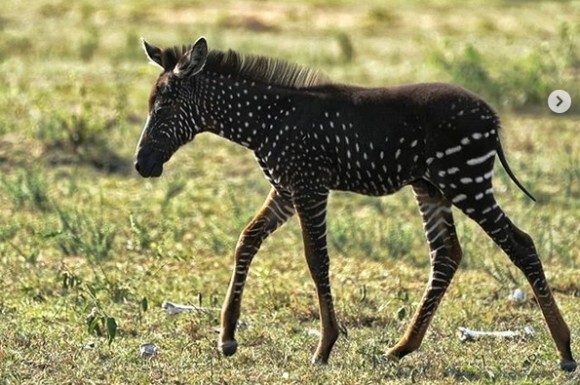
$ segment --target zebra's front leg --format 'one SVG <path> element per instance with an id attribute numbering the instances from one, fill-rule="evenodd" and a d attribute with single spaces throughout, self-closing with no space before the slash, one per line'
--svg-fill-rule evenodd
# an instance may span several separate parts
<path id="1" fill-rule="evenodd" d="M 292 198 L 300 220 L 304 245 L 305 255 L 310 272 L 316 287 L 319 304 L 319 314 L 321 327 L 319 344 L 312 359 L 312 364 L 326 364 L 334 344 L 338 338 L 339 331 L 334 309 L 329 277 L 329 258 L 327 250 L 326 235 L 327 231 L 326 222 L 326 211 L 328 191 L 323 191 L 297 195 Z"/>
<path id="2" fill-rule="evenodd" d="M 242 295 L 247 275 L 252 259 L 259 249 L 264 239 L 287 221 L 294 213 L 294 208 L 289 196 L 285 196 L 272 189 L 266 201 L 250 223 L 246 226 L 240 236 L 235 252 L 234 268 L 221 314 L 221 329 L 219 341 L 219 346 L 224 355 L 229 356 L 233 355 L 237 349 L 237 343 L 235 339 L 235 332 L 240 313 Z"/>
<path id="3" fill-rule="evenodd" d="M 400 358 L 415 350 L 420 346 L 432 318 L 451 281 L 462 258 L 462 251 L 457 238 L 451 210 L 451 205 L 434 186 L 425 181 L 420 181 L 413 184 L 413 189 L 423 220 L 427 240 L 429 244 L 431 263 L 431 271 L 428 284 L 420 304 L 402 339 L 387 353 L 391 357 Z"/>

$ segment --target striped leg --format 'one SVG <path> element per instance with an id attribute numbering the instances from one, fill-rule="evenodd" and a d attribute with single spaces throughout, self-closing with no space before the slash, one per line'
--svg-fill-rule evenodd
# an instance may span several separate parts
<path id="1" fill-rule="evenodd" d="M 273 188 L 268 197 L 260 210 L 242 232 L 235 251 L 235 261 L 232 275 L 221 315 L 221 329 L 219 346 L 225 356 L 234 355 L 237 349 L 237 343 L 234 337 L 237 323 L 239 318 L 242 295 L 247 275 L 252 259 L 259 249 L 264 239 L 288 220 L 294 213 L 294 207 L 289 197 L 281 195 Z"/>
<path id="2" fill-rule="evenodd" d="M 569 329 L 561 314 L 549 287 L 544 273 L 542 265 L 533 242 L 530 236 L 515 226 L 497 204 L 490 185 L 485 194 L 474 194 L 467 197 L 463 193 L 451 200 L 465 213 L 480 225 L 483 229 L 508 256 L 513 263 L 522 271 L 532 288 L 537 301 L 541 309 L 561 357 L 560 366 L 564 371 L 574 371 L 577 365 L 573 358 L 570 345 L 571 341 Z"/>
<path id="3" fill-rule="evenodd" d="M 293 196 L 294 204 L 300 220 L 304 244 L 305 255 L 310 272 L 316 287 L 319 303 L 319 312 L 321 327 L 321 337 L 316 351 L 312 359 L 312 364 L 323 364 L 327 363 L 331 350 L 339 335 L 339 331 L 334 310 L 329 278 L 329 258 L 327 250 L 326 235 L 327 231 L 326 222 L 326 211 L 328 191 Z"/>
<path id="4" fill-rule="evenodd" d="M 420 346 L 434 313 L 453 277 L 462 257 L 462 251 L 457 238 L 451 210 L 451 205 L 433 185 L 424 181 L 414 182 L 412 187 L 422 216 L 427 240 L 429 244 L 431 264 L 431 271 L 428 284 L 425 293 L 412 321 L 401 340 L 387 354 L 392 357 L 400 358 L 415 350 Z"/>

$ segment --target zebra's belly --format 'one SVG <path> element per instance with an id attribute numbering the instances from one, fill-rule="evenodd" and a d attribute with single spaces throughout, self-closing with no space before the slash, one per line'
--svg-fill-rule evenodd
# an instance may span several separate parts
<path id="1" fill-rule="evenodd" d="M 330 188 L 334 190 L 348 191 L 373 196 L 379 196 L 393 194 L 414 180 L 420 177 L 410 168 L 406 170 L 399 168 L 397 172 L 389 172 L 389 168 L 381 165 L 378 169 L 367 168 L 363 169 L 354 168 L 337 170 L 336 174 Z"/>

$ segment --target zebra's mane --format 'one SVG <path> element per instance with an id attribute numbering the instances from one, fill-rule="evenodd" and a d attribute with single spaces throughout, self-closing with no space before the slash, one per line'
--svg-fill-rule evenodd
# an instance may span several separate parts
<path id="1" fill-rule="evenodd" d="M 283 60 L 264 56 L 242 54 L 233 50 L 224 51 L 212 50 L 208 55 L 204 70 L 224 75 L 238 76 L 250 81 L 262 82 L 271 85 L 292 88 L 305 88 L 332 84 L 330 80 L 321 72 Z M 173 68 L 181 56 L 191 47 L 185 46 L 176 46 L 171 48 L 164 49 L 162 53 L 163 68 Z"/>

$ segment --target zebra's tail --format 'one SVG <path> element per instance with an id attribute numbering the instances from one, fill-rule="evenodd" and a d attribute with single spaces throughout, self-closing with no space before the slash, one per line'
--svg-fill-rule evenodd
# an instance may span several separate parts
<path id="1" fill-rule="evenodd" d="M 532 194 L 524 187 L 516 177 L 510 167 L 505 156 L 500 140 L 499 135 L 497 138 L 497 154 L 500 161 L 503 167 L 513 182 L 533 201 L 536 202 L 536 200 Z"/>

